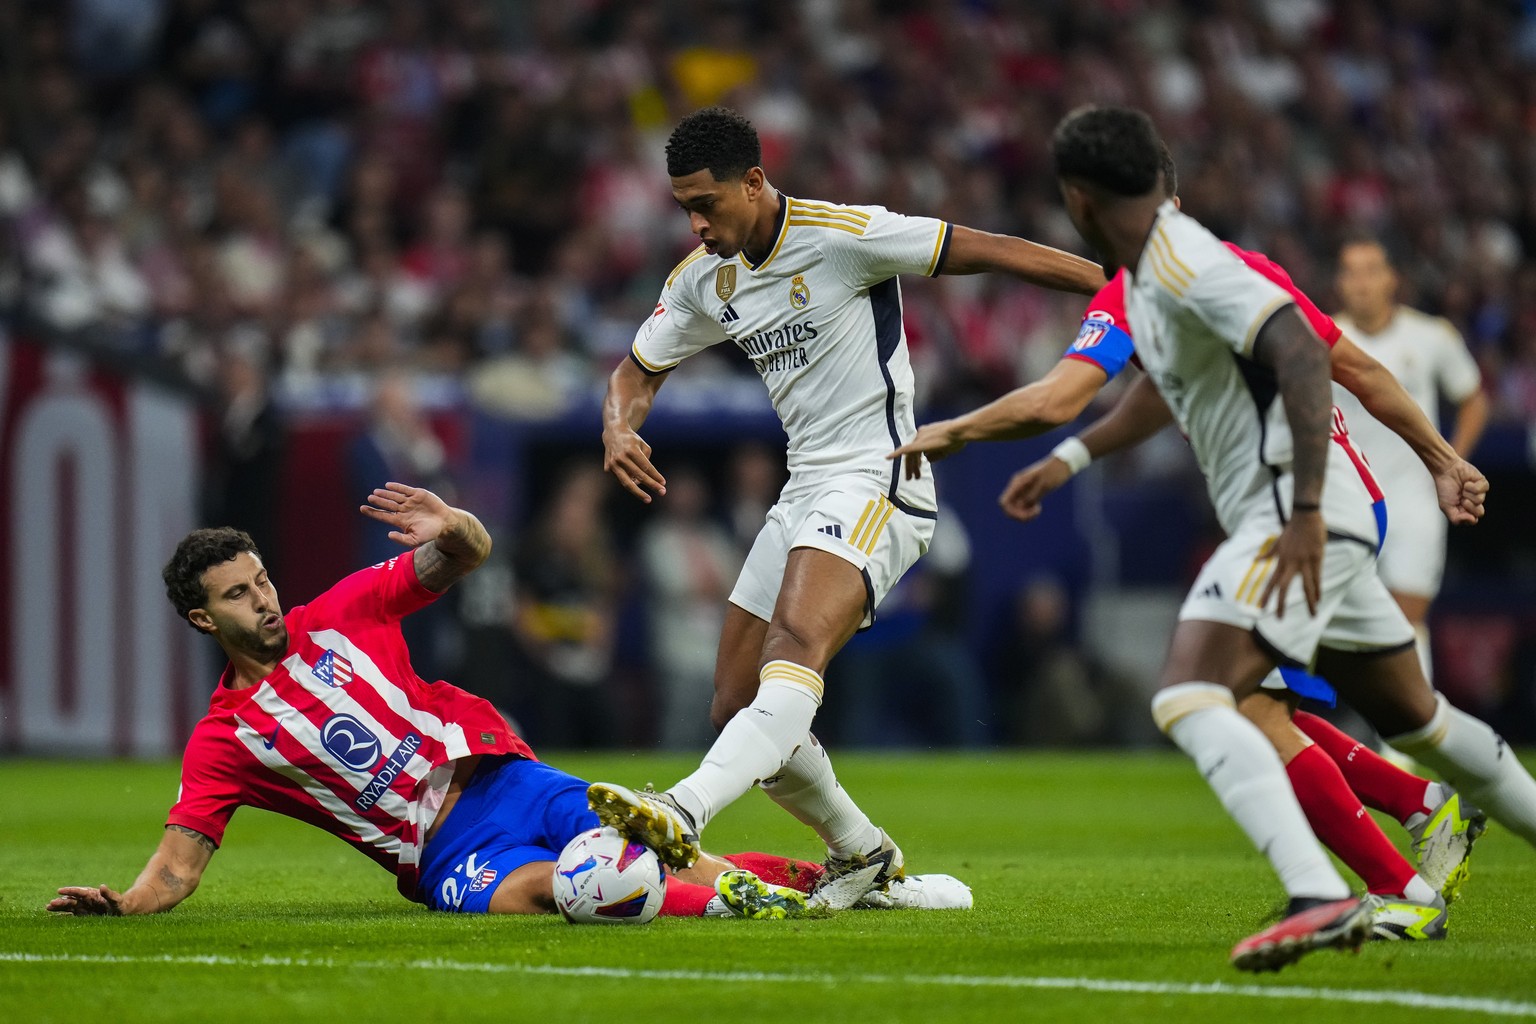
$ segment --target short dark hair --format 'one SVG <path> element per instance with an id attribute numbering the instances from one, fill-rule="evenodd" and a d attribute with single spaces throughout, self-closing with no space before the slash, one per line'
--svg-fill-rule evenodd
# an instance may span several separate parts
<path id="1" fill-rule="evenodd" d="M 1340 257 L 1345 249 L 1356 246 L 1369 246 L 1377 248 L 1382 252 L 1385 261 L 1389 267 L 1395 270 L 1397 265 L 1392 252 L 1388 245 L 1376 234 L 1365 228 L 1354 227 L 1349 229 L 1341 239 L 1338 248 Z"/>
<path id="2" fill-rule="evenodd" d="M 249 552 L 260 560 L 260 553 L 251 537 L 246 532 L 230 527 L 196 529 L 179 543 L 172 557 L 161 572 L 168 597 L 179 615 L 190 622 L 189 611 L 205 605 L 208 597 L 202 576 L 211 567 L 233 559 L 243 552 Z"/>
<path id="3" fill-rule="evenodd" d="M 1162 148 L 1161 170 L 1164 178 L 1164 192 L 1167 197 L 1172 198 L 1178 195 L 1178 176 L 1177 167 L 1170 150 L 1165 143 Z"/>
<path id="4" fill-rule="evenodd" d="M 706 168 L 717 182 L 743 177 L 751 168 L 761 165 L 761 147 L 758 135 L 751 122 L 734 110 L 720 106 L 711 106 L 697 111 L 687 116 L 675 127 L 666 145 L 667 170 L 670 177 L 684 177 Z"/>
<path id="5" fill-rule="evenodd" d="M 1052 149 L 1057 177 L 1076 179 L 1118 196 L 1139 197 L 1153 190 L 1163 169 L 1166 149 L 1150 118 L 1139 110 L 1121 107 L 1084 107 L 1071 112 L 1058 125 L 1053 136 Z"/>

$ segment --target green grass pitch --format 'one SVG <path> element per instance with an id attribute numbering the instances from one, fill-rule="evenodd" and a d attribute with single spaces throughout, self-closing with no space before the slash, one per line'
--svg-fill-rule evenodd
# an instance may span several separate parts
<path id="1" fill-rule="evenodd" d="M 1359 956 L 1320 952 L 1275 976 L 1241 976 L 1225 962 L 1230 945 L 1260 926 L 1281 898 L 1278 885 L 1186 760 L 1174 754 L 976 754 L 966 755 L 842 755 L 836 759 L 843 782 L 904 847 L 910 869 L 956 873 L 975 888 L 976 909 L 970 913 L 860 912 L 808 921 L 663 920 L 642 928 L 576 928 L 556 918 L 496 919 L 432 914 L 397 897 L 391 877 L 332 838 L 292 821 L 247 809 L 238 814 L 198 893 L 170 915 L 122 920 L 54 918 L 40 909 L 60 884 L 129 884 L 153 848 L 176 787 L 175 765 L 0 761 L 8 796 L 0 843 L 0 1024 L 58 1021 L 381 1021 L 794 1021 L 1275 1021 L 1536 1020 L 1536 853 L 1496 824 L 1478 846 L 1472 875 L 1443 944 L 1369 944 Z M 712 850 L 762 849 L 818 858 L 815 838 L 758 794 L 749 794 L 711 825 L 706 844 Z M 692 767 L 690 759 L 639 755 L 550 755 L 550 762 L 584 777 L 666 784 Z"/>

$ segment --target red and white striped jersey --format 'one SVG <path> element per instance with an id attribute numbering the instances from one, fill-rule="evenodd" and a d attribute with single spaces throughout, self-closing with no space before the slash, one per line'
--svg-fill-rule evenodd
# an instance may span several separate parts
<path id="1" fill-rule="evenodd" d="M 289 647 L 278 668 L 254 686 L 236 690 L 227 687 L 233 669 L 227 669 L 212 697 L 208 714 L 195 727 L 184 754 L 180 793 L 167 822 L 197 830 L 219 843 L 236 808 L 245 804 L 294 817 L 340 837 L 396 874 L 401 893 L 416 901 L 421 846 L 446 793 L 456 759 L 476 754 L 507 754 L 536 759 L 489 702 L 444 682 L 427 683 L 413 671 L 398 620 L 437 598 L 419 580 L 410 553 L 350 575 L 308 604 L 288 612 Z"/>

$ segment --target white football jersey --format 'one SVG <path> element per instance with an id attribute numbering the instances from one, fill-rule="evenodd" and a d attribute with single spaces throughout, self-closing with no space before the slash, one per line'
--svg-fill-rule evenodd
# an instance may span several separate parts
<path id="1" fill-rule="evenodd" d="M 1481 386 L 1478 365 L 1451 322 L 1399 305 L 1390 321 L 1378 334 L 1368 334 L 1344 314 L 1334 318 L 1350 339 L 1385 366 L 1432 421 L 1438 425 L 1440 395 L 1457 404 L 1467 399 Z M 1369 415 L 1357 398 L 1346 392 L 1336 400 L 1349 421 L 1352 436 L 1363 450 L 1383 488 L 1393 513 L 1411 503 L 1427 503 L 1438 509 L 1432 478 L 1412 449 L 1398 435 Z"/>
<path id="2" fill-rule="evenodd" d="M 1267 320 L 1294 300 L 1291 294 L 1250 267 L 1194 219 L 1181 213 L 1170 200 L 1162 205 L 1137 266 L 1127 274 L 1127 315 L 1135 330 L 1137 354 L 1190 441 L 1221 524 L 1230 537 L 1248 517 L 1260 514 L 1282 521 L 1290 515 L 1292 438 L 1273 372 L 1252 359 L 1254 341 Z M 1355 463 L 1348 436 L 1335 415 L 1324 492 L 1324 514 L 1331 532 L 1375 546 L 1379 538 L 1368 471 Z"/>
<path id="3" fill-rule="evenodd" d="M 651 318 L 637 331 L 631 357 L 648 374 L 666 373 L 687 357 L 726 340 L 739 346 L 762 376 L 789 439 L 790 488 L 842 473 L 870 473 L 888 480 L 888 496 L 895 505 L 931 512 L 937 507 L 931 469 L 918 480 L 902 480 L 900 461 L 884 457 L 914 435 L 914 382 L 902 321 L 900 273 L 937 274 L 943 265 L 953 229 L 943 221 L 897 214 L 877 206 L 846 206 L 782 196 L 774 247 L 754 266 L 743 253 L 729 260 L 696 249 L 671 272 Z"/>

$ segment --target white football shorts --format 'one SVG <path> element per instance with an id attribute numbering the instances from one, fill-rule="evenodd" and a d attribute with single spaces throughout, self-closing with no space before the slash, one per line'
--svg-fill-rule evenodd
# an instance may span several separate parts
<path id="1" fill-rule="evenodd" d="M 1435 502 L 1401 501 L 1389 497 L 1387 504 L 1387 533 L 1378 562 L 1378 572 L 1388 591 L 1433 598 L 1439 591 L 1445 568 L 1448 522 Z"/>
<path id="2" fill-rule="evenodd" d="M 768 512 L 766 522 L 753 544 L 729 600 L 760 619 L 771 620 L 784 575 L 788 554 L 794 548 L 809 547 L 827 551 L 849 562 L 862 572 L 866 588 L 866 607 L 860 629 L 873 625 L 876 608 L 909 568 L 928 550 L 936 524 L 936 514 L 917 510 L 903 511 L 888 498 L 879 476 L 860 474 L 827 479 L 793 495 L 785 494 Z"/>
<path id="3" fill-rule="evenodd" d="M 1375 571 L 1375 551 L 1359 541 L 1329 538 L 1322 563 L 1320 603 L 1315 617 L 1308 612 L 1299 576 L 1288 586 L 1284 618 L 1276 617 L 1274 596 L 1263 609 L 1258 603 L 1277 563 L 1270 554 L 1279 528 L 1272 520 L 1260 520 L 1242 528 L 1220 545 L 1203 567 L 1180 610 L 1179 619 L 1223 622 L 1252 632 L 1280 664 L 1307 667 L 1319 646 L 1350 652 L 1386 651 L 1413 646 L 1414 631 Z"/>

